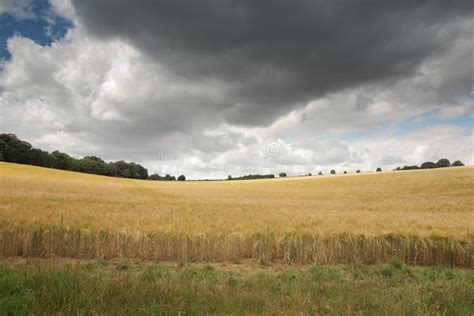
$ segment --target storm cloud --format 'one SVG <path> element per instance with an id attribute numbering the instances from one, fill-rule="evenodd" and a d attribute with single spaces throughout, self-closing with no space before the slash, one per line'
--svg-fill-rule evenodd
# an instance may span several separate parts
<path id="1" fill-rule="evenodd" d="M 218 105 L 227 121 L 232 124 L 253 125 L 264 125 L 290 110 L 333 92 L 373 82 L 381 82 L 411 75 L 423 60 L 443 53 L 456 37 L 451 35 L 459 30 L 454 23 L 466 18 L 472 18 L 474 3 L 470 1 L 319 1 L 298 0 L 294 1 L 234 1 L 230 0 L 192 1 L 140 1 L 77 0 L 73 2 L 77 13 L 91 35 L 103 38 L 120 38 L 130 42 L 152 58 L 158 60 L 169 71 L 192 80 L 198 80 L 214 78 L 229 84 L 228 94 Z"/>

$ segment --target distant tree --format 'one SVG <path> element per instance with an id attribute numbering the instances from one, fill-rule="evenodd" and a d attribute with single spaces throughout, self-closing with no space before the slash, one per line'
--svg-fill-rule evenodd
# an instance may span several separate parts
<path id="1" fill-rule="evenodd" d="M 456 167 L 459 166 L 464 166 L 464 165 L 460 160 L 456 160 L 458 161 L 453 162 L 452 166 Z"/>
<path id="2" fill-rule="evenodd" d="M 3 155 L 3 151 L 7 148 L 8 145 L 7 144 L 3 139 L 0 139 L 0 161 L 3 161 L 4 159 Z"/>
<path id="3" fill-rule="evenodd" d="M 94 174 L 104 174 L 105 172 L 106 166 L 105 162 L 101 159 L 97 157 L 91 156 L 92 157 L 87 156 L 79 160 L 79 164 L 82 172 Z"/>
<path id="4" fill-rule="evenodd" d="M 347 171 L 344 171 L 343 174 L 347 174 Z"/>
<path id="5" fill-rule="evenodd" d="M 155 173 L 149 176 L 150 181 L 151 180 L 156 180 L 154 181 L 159 180 L 162 178 L 158 175 L 160 174 Z"/>
<path id="6" fill-rule="evenodd" d="M 436 167 L 441 168 L 450 167 L 450 165 L 451 165 L 449 160 L 445 158 L 442 159 L 441 159 L 436 163 Z"/>
<path id="7" fill-rule="evenodd" d="M 232 180 L 232 176 L 230 175 L 228 175 L 227 180 Z"/>
<path id="8" fill-rule="evenodd" d="M 358 170 L 357 169 L 356 173 L 360 173 L 362 171 Z"/>
<path id="9" fill-rule="evenodd" d="M 132 176 L 132 174 L 130 170 L 131 169 L 125 169 L 120 171 L 122 172 L 120 173 L 122 177 L 129 178 L 133 177 Z"/>
<path id="10" fill-rule="evenodd" d="M 116 167 L 114 163 L 112 162 L 108 162 L 105 169 L 105 175 L 114 177 L 118 177 L 118 172 Z"/>
<path id="11" fill-rule="evenodd" d="M 405 166 L 400 170 L 414 170 L 419 169 L 419 167 L 415 165 L 411 165 L 413 166 Z"/>
<path id="12" fill-rule="evenodd" d="M 74 158 L 64 153 L 58 151 L 54 151 L 50 154 L 56 159 L 56 168 L 66 170 L 77 171 L 79 170 L 76 170 L 76 162 Z"/>
<path id="13" fill-rule="evenodd" d="M 396 171 L 402 170 L 401 167 L 397 167 L 397 168 L 393 170 Z"/>
<path id="14" fill-rule="evenodd" d="M 40 166 L 49 167 L 48 162 L 46 155 L 50 154 L 39 149 L 33 148 L 29 151 L 28 157 L 29 155 L 29 160 L 27 163 L 34 165 Z"/>
<path id="15" fill-rule="evenodd" d="M 180 175 L 177 179 L 179 181 L 185 181 L 186 179 L 184 175 Z"/>
<path id="16" fill-rule="evenodd" d="M 115 167 L 117 172 L 117 176 L 121 177 L 130 178 L 132 174 L 129 168 L 129 166 L 125 161 L 121 160 L 113 163 Z"/>
<path id="17" fill-rule="evenodd" d="M 308 176 L 312 176 L 312 173 L 308 173 Z"/>
<path id="18" fill-rule="evenodd" d="M 4 143 L 2 151 L 2 154 L 5 161 L 23 164 L 30 164 L 30 152 L 32 148 L 31 144 L 25 141 L 18 139 L 16 135 L 12 134 L 0 134 L 0 138 Z"/>
<path id="19" fill-rule="evenodd" d="M 131 162 L 128 164 L 131 172 L 131 178 L 140 179 L 147 179 L 148 177 L 148 171 L 142 166 L 133 162 Z"/>
<path id="20" fill-rule="evenodd" d="M 426 162 L 425 162 L 421 164 L 420 168 L 423 169 L 429 169 L 436 168 L 437 166 L 436 164 L 430 161 Z"/>
<path id="21" fill-rule="evenodd" d="M 176 178 L 173 176 L 168 175 L 170 174 L 166 174 L 165 176 L 160 178 L 160 180 L 167 181 L 174 181 Z"/>
<path id="22" fill-rule="evenodd" d="M 94 161 L 101 163 L 105 163 L 103 162 L 105 161 L 100 158 L 95 156 L 86 156 L 82 159 L 86 159 Z"/>
<path id="23" fill-rule="evenodd" d="M 323 173 L 324 172 L 320 171 L 319 170 L 318 175 L 322 176 L 320 175 L 323 175 Z"/>
<path id="24" fill-rule="evenodd" d="M 283 172 L 279 174 L 279 177 L 287 177 L 287 174 Z"/>
<path id="25" fill-rule="evenodd" d="M 263 175 L 257 174 L 251 174 L 249 175 L 245 175 L 240 177 L 232 178 L 232 180 L 247 180 L 258 179 L 275 178 L 275 175 L 273 174 L 267 174 Z"/>
<path id="26" fill-rule="evenodd" d="M 330 174 L 336 174 L 336 171 L 334 169 L 330 171 Z"/>
<path id="27" fill-rule="evenodd" d="M 379 166 L 376 170 L 376 172 L 381 172 L 382 170 Z"/>

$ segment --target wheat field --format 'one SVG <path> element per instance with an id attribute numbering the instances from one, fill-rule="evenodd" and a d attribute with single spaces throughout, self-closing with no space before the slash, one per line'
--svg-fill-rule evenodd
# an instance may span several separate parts
<path id="1" fill-rule="evenodd" d="M 245 259 L 257 259 L 264 263 L 280 260 L 287 262 L 330 264 L 354 262 L 377 263 L 397 258 L 411 264 L 474 267 L 474 167 L 462 167 L 430 170 L 389 172 L 258 180 L 162 182 L 113 178 L 0 162 L 0 256 L 60 256 L 78 258 L 135 258 L 157 260 L 219 261 Z"/>

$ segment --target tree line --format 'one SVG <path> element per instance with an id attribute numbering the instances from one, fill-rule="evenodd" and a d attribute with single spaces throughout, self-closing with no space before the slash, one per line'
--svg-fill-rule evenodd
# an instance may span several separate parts
<path id="1" fill-rule="evenodd" d="M 264 175 L 256 174 L 248 174 L 250 175 L 246 175 L 238 177 L 232 177 L 230 174 L 227 179 L 228 180 L 247 180 L 260 179 L 264 179 L 275 178 L 275 175 L 273 174 L 262 174 Z M 282 174 L 280 174 L 280 177 L 282 177 Z M 286 173 L 284 175 L 286 178 Z"/>
<path id="2" fill-rule="evenodd" d="M 394 171 L 407 170 L 428 169 L 440 168 L 453 167 L 460 166 L 464 166 L 464 164 L 459 160 L 454 161 L 451 165 L 449 160 L 445 158 L 441 159 L 436 163 L 429 161 L 423 163 L 419 166 L 415 165 L 409 166 L 405 165 L 404 167 L 397 167 Z"/>
<path id="3" fill-rule="evenodd" d="M 132 162 L 126 162 L 122 160 L 113 162 L 106 162 L 102 159 L 96 156 L 86 156 L 79 159 L 72 157 L 65 153 L 56 150 L 50 153 L 34 147 L 29 143 L 20 139 L 15 134 L 0 134 L 0 161 L 32 165 L 78 172 L 108 176 L 137 179 L 144 179 L 162 181 L 185 181 L 186 177 L 182 174 L 177 178 L 168 174 L 161 176 L 157 174 L 148 175 L 148 170 L 139 164 Z M 410 166 L 398 167 L 394 170 L 408 170 L 440 168 L 460 166 L 465 166 L 459 159 L 451 164 L 448 159 L 444 158 L 435 163 L 430 161 L 422 163 L 420 166 L 414 165 Z M 274 174 L 251 174 L 237 177 L 228 176 L 227 180 L 246 180 L 275 178 Z M 287 173 L 281 172 L 278 177 L 286 177 Z M 331 170 L 329 174 L 336 174 L 336 170 Z M 377 168 L 376 171 L 381 172 L 382 168 Z M 355 172 L 360 174 L 360 169 Z M 321 171 L 317 174 L 322 175 Z M 346 174 L 347 170 L 342 173 Z"/>
<path id="4" fill-rule="evenodd" d="M 106 162 L 101 158 L 94 156 L 87 156 L 77 159 L 57 150 L 50 153 L 41 149 L 35 148 L 29 143 L 19 139 L 15 134 L 0 134 L 0 161 L 32 165 L 78 172 L 124 178 L 143 179 L 148 179 L 148 170 L 139 164 L 132 162 L 126 162 L 122 160 L 114 162 Z"/>
<path id="5" fill-rule="evenodd" d="M 164 176 L 160 176 L 159 174 L 155 173 L 151 175 L 150 175 L 148 179 L 150 180 L 163 181 L 185 181 L 186 179 L 187 178 L 183 175 L 178 176 L 178 178 L 175 177 L 168 174 L 167 174 Z"/>

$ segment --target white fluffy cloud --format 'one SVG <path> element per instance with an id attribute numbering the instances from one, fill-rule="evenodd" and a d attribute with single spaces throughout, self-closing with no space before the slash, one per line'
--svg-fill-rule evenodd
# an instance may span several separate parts
<path id="1" fill-rule="evenodd" d="M 189 178 L 224 177 L 230 174 L 260 173 L 285 171 L 291 174 L 326 172 L 333 168 L 340 170 L 372 170 L 379 166 L 386 168 L 444 158 L 459 159 L 473 164 L 473 126 L 458 125 L 455 120 L 461 117 L 473 120 L 474 106 L 472 84 L 473 63 L 465 61 L 474 58 L 474 46 L 472 39 L 474 24 L 472 20 L 456 24 L 458 37 L 444 53 L 427 59 L 407 77 L 360 85 L 331 93 L 283 113 L 267 125 L 254 127 L 236 125 L 226 121 L 226 113 L 239 110 L 226 102 L 234 92 L 233 83 L 211 78 L 197 80 L 172 73 L 155 58 L 143 53 L 129 42 L 116 38 L 103 40 L 92 37 L 85 31 L 69 2 L 52 1 L 53 7 L 58 13 L 75 21 L 75 25 L 64 38 L 43 47 L 24 37 L 15 36 L 7 43 L 12 59 L 4 63 L 0 76 L 0 123 L 2 131 L 15 133 L 35 145 L 48 150 L 58 149 L 77 155 L 95 155 L 114 160 L 121 159 L 132 160 L 145 164 L 152 172 L 169 173 L 185 173 Z M 405 122 L 416 122 L 409 128 L 400 128 Z M 435 117 L 430 124 L 415 124 Z"/>
<path id="2" fill-rule="evenodd" d="M 35 17 L 35 15 L 32 10 L 32 5 L 31 0 L 2 0 L 0 3 L 0 14 L 9 14 L 19 19 L 31 19 Z"/>

